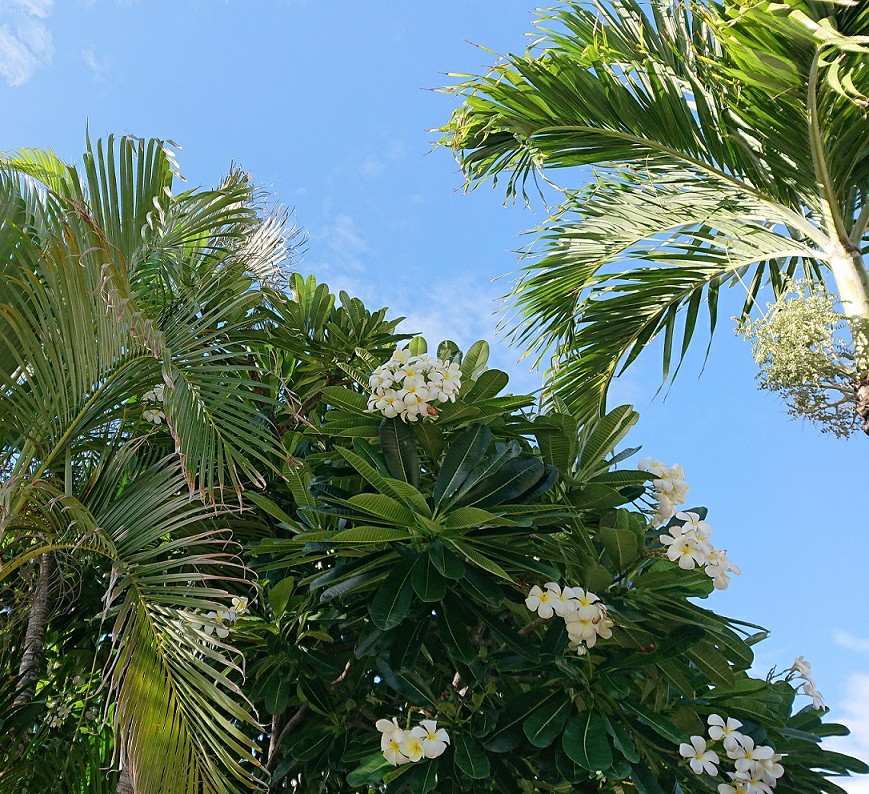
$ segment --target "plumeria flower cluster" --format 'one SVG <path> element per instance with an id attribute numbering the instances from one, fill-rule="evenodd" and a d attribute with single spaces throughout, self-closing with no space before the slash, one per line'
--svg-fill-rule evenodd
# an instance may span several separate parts
<path id="1" fill-rule="evenodd" d="M 598 638 L 609 639 L 612 635 L 613 622 L 609 619 L 606 607 L 600 600 L 598 596 L 579 587 L 561 587 L 557 582 L 546 582 L 543 589 L 536 585 L 532 587 L 525 601 L 526 607 L 531 611 L 537 613 L 540 618 L 548 619 L 557 614 L 565 621 L 571 646 L 580 655 L 586 654 L 588 648 L 594 647 Z"/>
<path id="2" fill-rule="evenodd" d="M 375 369 L 369 380 L 370 394 L 368 402 L 368 412 L 378 411 L 388 418 L 400 417 L 404 421 L 415 422 L 424 417 L 434 417 L 438 416 L 437 403 L 454 402 L 461 387 L 461 372 L 459 364 L 424 355 L 413 356 L 409 349 L 396 349 L 391 359 Z"/>
<path id="3" fill-rule="evenodd" d="M 230 606 L 227 610 L 209 611 L 205 616 L 205 620 L 190 619 L 195 628 L 200 628 L 208 635 L 216 634 L 217 638 L 224 639 L 230 634 L 230 626 L 236 622 L 237 618 L 247 610 L 248 599 L 243 597 L 232 597 Z"/>
<path id="4" fill-rule="evenodd" d="M 376 721 L 376 728 L 381 734 L 381 749 L 385 758 L 390 764 L 397 766 L 422 760 L 436 758 L 442 755 L 450 741 L 450 737 L 445 729 L 437 727 L 436 721 L 427 719 L 421 721 L 419 725 L 410 729 L 404 729 L 399 726 L 396 717 L 391 720 L 381 719 Z"/>
<path id="5" fill-rule="evenodd" d="M 772 747 L 767 745 L 756 745 L 753 739 L 739 731 L 743 724 L 735 719 L 712 714 L 707 719 L 709 739 L 716 744 L 720 743 L 723 751 L 734 766 L 734 771 L 724 773 L 729 782 L 717 785 L 719 794 L 771 794 L 785 771 L 780 761 L 782 756 L 776 753 Z M 704 736 L 690 736 L 690 743 L 682 743 L 679 747 L 680 755 L 684 757 L 695 774 L 715 777 L 719 775 L 719 766 L 722 762 L 719 754 L 710 748 Z"/>
<path id="6" fill-rule="evenodd" d="M 710 523 L 700 519 L 697 513 L 687 511 L 675 513 L 675 518 L 683 523 L 669 527 L 668 534 L 659 535 L 659 540 L 666 548 L 666 555 L 668 559 L 678 564 L 680 568 L 690 570 L 698 566 L 703 567 L 705 571 L 713 580 L 714 588 L 721 590 L 726 589 L 730 582 L 730 574 L 740 575 L 741 571 L 728 557 L 725 550 L 716 549 L 710 541 L 712 530 Z"/>
<path id="7" fill-rule="evenodd" d="M 825 703 L 821 694 L 817 689 L 815 680 L 813 676 L 810 663 L 804 657 L 800 656 L 794 662 L 790 669 L 795 673 L 794 677 L 804 679 L 801 689 L 804 694 L 812 698 L 813 707 L 817 709 L 821 709 L 825 708 Z"/>
<path id="8" fill-rule="evenodd" d="M 143 419 L 156 425 L 160 425 L 165 418 L 165 412 L 158 406 L 164 402 L 164 384 L 158 384 L 152 389 L 144 394 L 141 401 L 145 402 L 158 404 L 153 407 L 149 407 L 143 411 Z"/>
<path id="9" fill-rule="evenodd" d="M 652 526 L 657 527 L 667 523 L 676 512 L 678 506 L 685 502 L 690 487 L 685 480 L 683 468 L 679 465 L 667 466 L 663 463 L 646 457 L 638 465 L 638 469 L 654 475 L 653 485 L 657 504 L 652 519 Z"/>
<path id="10" fill-rule="evenodd" d="M 71 705 L 59 704 L 52 712 L 48 718 L 47 721 L 48 726 L 52 728 L 58 728 L 66 721 L 70 714 L 72 709 Z"/>

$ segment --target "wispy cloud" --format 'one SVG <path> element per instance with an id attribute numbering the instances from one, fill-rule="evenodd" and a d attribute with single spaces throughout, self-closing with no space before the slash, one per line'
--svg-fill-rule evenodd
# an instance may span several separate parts
<path id="1" fill-rule="evenodd" d="M 839 752 L 846 753 L 862 760 L 869 758 L 869 674 L 861 673 L 851 675 L 847 680 L 844 699 L 839 709 L 835 710 L 834 718 L 846 724 L 851 729 L 851 735 L 843 738 L 833 738 L 826 741 L 824 745 Z M 836 783 L 851 794 L 869 794 L 869 774 L 849 779 L 835 779 Z"/>
<path id="2" fill-rule="evenodd" d="M 86 65 L 91 70 L 94 81 L 103 82 L 106 80 L 106 74 L 109 70 L 111 65 L 107 59 L 100 58 L 91 46 L 82 51 L 82 59 Z"/>
<path id="3" fill-rule="evenodd" d="M 53 9 L 53 0 L 6 0 L 0 3 L 0 75 L 12 86 L 20 86 L 27 82 L 36 70 L 50 63 L 53 53 L 53 45 L 52 34 L 44 22 Z"/>
<path id="4" fill-rule="evenodd" d="M 373 155 L 370 155 L 360 164 L 359 169 L 363 176 L 372 177 L 376 177 L 382 175 L 385 169 L 384 163 Z"/>
<path id="5" fill-rule="evenodd" d="M 841 629 L 835 629 L 833 632 L 833 639 L 835 643 L 841 647 L 863 654 L 869 654 L 869 638 L 861 637 Z"/>

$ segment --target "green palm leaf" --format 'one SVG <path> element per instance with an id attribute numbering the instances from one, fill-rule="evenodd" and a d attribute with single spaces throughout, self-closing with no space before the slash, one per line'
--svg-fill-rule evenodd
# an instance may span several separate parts
<path id="1" fill-rule="evenodd" d="M 869 277 L 858 249 L 869 223 L 869 124 L 864 111 L 869 88 L 869 15 L 864 4 L 701 0 L 692 4 L 614 2 L 570 3 L 536 21 L 544 35 L 525 55 L 510 56 L 485 75 L 473 77 L 450 90 L 464 98 L 441 139 L 457 152 L 470 186 L 506 175 L 508 197 L 523 192 L 528 177 L 552 179 L 553 169 L 575 168 L 587 187 L 569 197 L 547 225 L 534 252 L 540 259 L 525 269 L 512 295 L 518 318 L 504 324 L 537 358 L 554 353 L 549 388 L 586 416 L 598 411 L 620 362 L 629 362 L 660 333 L 664 336 L 664 378 L 689 347 L 704 302 L 714 330 L 720 286 L 745 283 L 749 311 L 760 288 L 770 284 L 775 292 L 800 267 L 822 284 L 822 270 L 830 273 L 854 327 L 858 358 L 869 368 Z M 686 319 L 678 342 L 677 320 L 681 311 Z"/>

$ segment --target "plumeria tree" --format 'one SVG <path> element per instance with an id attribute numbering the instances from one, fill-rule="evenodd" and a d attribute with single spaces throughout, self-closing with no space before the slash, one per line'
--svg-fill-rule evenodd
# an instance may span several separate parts
<path id="1" fill-rule="evenodd" d="M 685 1 L 591 0 L 563 4 L 538 18 L 539 37 L 526 53 L 505 57 L 486 74 L 469 77 L 451 89 L 464 100 L 445 130 L 444 142 L 455 150 L 471 187 L 503 178 L 509 197 L 525 191 L 527 179 L 542 180 L 563 193 L 511 295 L 516 316 L 505 321 L 517 341 L 550 363 L 549 389 L 586 417 L 601 411 L 610 380 L 657 338 L 662 342 L 664 379 L 676 370 L 700 327 L 715 331 L 723 287 L 746 289 L 742 319 L 755 309 L 761 288 L 785 301 L 795 279 L 825 303 L 808 318 L 790 315 L 790 337 L 776 346 L 761 328 L 756 335 L 768 342 L 760 355 L 765 385 L 783 395 L 794 412 L 844 433 L 869 428 L 869 285 L 864 257 L 869 221 L 869 165 L 863 144 L 869 135 L 869 4 L 850 0 L 689 0 Z M 847 353 L 827 339 L 835 330 Z"/>
<path id="2" fill-rule="evenodd" d="M 485 367 L 489 348 L 480 341 L 463 353 L 449 340 L 431 351 L 419 337 L 388 350 L 382 334 L 376 354 L 347 339 L 343 354 L 296 396 L 308 409 L 283 439 L 295 462 L 263 492 L 252 494 L 264 537 L 249 548 L 263 596 L 232 632 L 248 659 L 250 698 L 271 721 L 266 763 L 273 791 L 480 791 L 799 792 L 842 792 L 831 777 L 867 769 L 862 763 L 819 747 L 821 737 L 845 733 L 844 727 L 824 722 L 825 708 L 804 659 L 760 679 L 750 674 L 754 646 L 767 632 L 749 623 L 722 617 L 701 602 L 740 572 L 712 531 L 704 508 L 687 505 L 688 486 L 681 468 L 646 459 L 638 469 L 619 465 L 636 450 L 615 451 L 637 418 L 627 405 L 582 426 L 564 405 L 536 414 L 532 396 L 510 394 L 507 374 Z M 313 283 L 297 279 L 294 318 L 296 328 L 327 327 Z"/>

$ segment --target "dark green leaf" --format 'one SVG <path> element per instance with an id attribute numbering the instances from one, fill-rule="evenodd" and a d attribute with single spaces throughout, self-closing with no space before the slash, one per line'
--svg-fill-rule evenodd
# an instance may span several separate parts
<path id="1" fill-rule="evenodd" d="M 451 498 L 466 479 L 468 475 L 482 460 L 491 442 L 491 429 L 484 425 L 471 425 L 466 428 L 450 443 L 433 490 L 435 506 Z"/>
<path id="2" fill-rule="evenodd" d="M 397 562 L 395 566 L 377 591 L 369 606 L 369 612 L 375 625 L 382 630 L 386 631 L 400 624 L 406 616 L 411 603 L 412 597 L 411 573 L 415 560 L 404 558 Z"/>
<path id="3" fill-rule="evenodd" d="M 443 598 L 447 589 L 447 581 L 437 568 L 429 552 L 423 552 L 417 559 L 412 571 L 411 580 L 414 591 L 421 600 L 427 602 L 437 602 Z"/>
<path id="4" fill-rule="evenodd" d="M 563 730 L 572 709 L 572 702 L 563 690 L 559 689 L 549 694 L 524 722 L 523 729 L 527 738 L 535 747 L 542 748 L 548 747 Z"/>
<path id="5" fill-rule="evenodd" d="M 450 550 L 445 547 L 441 541 L 437 540 L 431 546 L 429 550 L 429 554 L 434 565 L 441 574 L 448 579 L 453 580 L 461 579 L 465 571 L 465 566 Z"/>
<path id="6" fill-rule="evenodd" d="M 413 428 L 407 423 L 397 417 L 393 418 L 384 418 L 380 426 L 379 433 L 382 451 L 390 474 L 395 478 L 409 483 L 415 487 L 419 486 L 420 470 L 419 458 L 416 447 L 416 437 Z"/>
<path id="7" fill-rule="evenodd" d="M 605 722 L 597 712 L 589 710 L 573 717 L 569 720 L 562 736 L 562 748 L 569 757 L 582 767 L 592 772 L 608 769 L 612 765 L 613 759 Z"/>
<path id="8" fill-rule="evenodd" d="M 483 780 L 489 778 L 491 773 L 489 760 L 485 752 L 472 738 L 461 732 L 457 732 L 452 736 L 455 766 L 469 777 L 478 780 Z"/>

